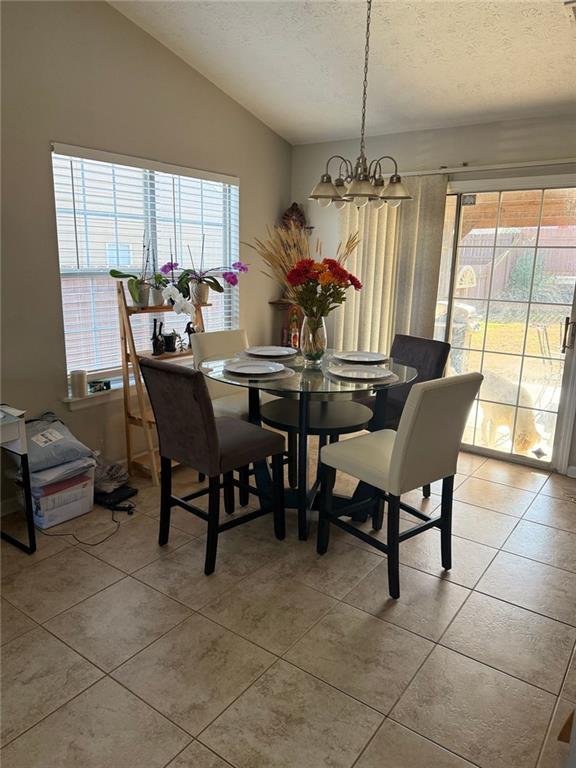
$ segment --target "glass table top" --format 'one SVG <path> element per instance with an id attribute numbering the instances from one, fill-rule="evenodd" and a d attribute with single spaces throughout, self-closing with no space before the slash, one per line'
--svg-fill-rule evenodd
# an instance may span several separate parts
<path id="1" fill-rule="evenodd" d="M 372 365 L 354 366 L 354 368 L 365 368 L 368 376 L 374 370 L 385 369 L 391 373 L 386 378 L 369 380 L 363 379 L 347 380 L 338 375 L 338 369 L 351 366 L 334 358 L 334 350 L 330 350 L 325 354 L 320 368 L 306 367 L 300 353 L 290 358 L 258 359 L 248 355 L 243 351 L 228 357 L 217 356 L 206 359 L 200 366 L 200 370 L 210 379 L 235 386 L 257 389 L 280 394 L 284 397 L 298 397 L 301 392 L 308 392 L 312 399 L 317 398 L 331 399 L 340 396 L 349 398 L 353 393 L 368 392 L 400 385 L 413 381 L 417 375 L 417 369 L 396 362 L 390 357 L 384 364 L 377 366 Z M 254 378 L 244 375 L 236 375 L 226 370 L 228 363 L 248 361 L 257 362 L 281 362 L 287 370 L 277 378 Z"/>

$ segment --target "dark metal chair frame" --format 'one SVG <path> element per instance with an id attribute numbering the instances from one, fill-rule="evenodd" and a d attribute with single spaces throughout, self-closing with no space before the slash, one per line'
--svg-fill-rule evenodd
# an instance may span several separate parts
<path id="1" fill-rule="evenodd" d="M 172 460 L 161 455 L 161 497 L 159 543 L 162 546 L 168 543 L 170 526 L 171 509 L 174 505 L 182 508 L 207 522 L 207 544 L 204 574 L 209 575 L 215 568 L 218 534 L 263 516 L 270 514 L 270 508 L 264 504 L 259 509 L 221 523 L 219 522 L 220 506 L 220 491 L 224 490 L 224 510 L 229 516 L 235 512 L 234 493 L 235 487 L 248 494 L 254 494 L 271 505 L 274 522 L 274 532 L 277 539 L 281 540 L 285 539 L 285 528 L 283 474 L 284 459 L 282 454 L 272 455 L 272 494 L 266 494 L 250 484 L 234 478 L 232 472 L 225 473 L 221 476 L 213 476 L 208 479 L 208 487 L 182 497 L 178 497 L 172 494 Z M 209 495 L 208 513 L 188 503 L 189 501 Z"/>
<path id="2" fill-rule="evenodd" d="M 337 470 L 321 463 L 320 472 L 320 506 L 317 548 L 318 554 L 326 554 L 329 545 L 330 523 L 335 525 L 387 555 L 388 580 L 390 596 L 395 599 L 400 597 L 399 576 L 399 544 L 436 526 L 441 532 L 441 562 L 444 569 L 449 570 L 452 566 L 452 546 L 451 542 L 454 475 L 443 479 L 440 515 L 430 516 L 401 501 L 400 497 L 377 489 L 372 497 L 333 509 L 333 491 Z M 385 503 L 387 503 L 387 542 L 385 543 L 343 520 L 341 516 L 348 516 L 354 519 L 366 519 L 371 512 L 373 530 L 378 531 L 382 529 Z M 399 530 L 400 510 L 405 511 L 423 522 L 402 532 Z"/>

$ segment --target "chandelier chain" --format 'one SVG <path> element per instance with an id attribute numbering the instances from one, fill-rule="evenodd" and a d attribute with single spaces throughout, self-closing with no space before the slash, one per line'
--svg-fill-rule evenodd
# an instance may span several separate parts
<path id="1" fill-rule="evenodd" d="M 361 155 L 365 155 L 365 126 L 366 114 L 367 96 L 368 78 L 369 56 L 370 32 L 371 12 L 372 0 L 367 0 L 366 36 L 365 49 L 364 71 L 362 103 L 361 132 L 360 151 Z"/>
<path id="2" fill-rule="evenodd" d="M 338 154 L 334 154 L 327 159 L 324 172 L 310 194 L 309 199 L 315 200 L 324 208 L 334 204 L 335 208 L 340 209 L 349 204 L 362 208 L 369 204 L 372 209 L 377 210 L 386 204 L 395 208 L 404 200 L 412 199 L 398 172 L 398 164 L 392 156 L 386 154 L 368 163 L 365 148 L 365 139 L 370 43 L 370 35 L 372 0 L 365 0 L 366 4 L 365 48 L 363 78 L 360 144 L 360 153 L 354 162 Z M 389 160 L 395 166 L 387 184 L 382 174 L 381 162 Z M 338 176 L 333 183 L 330 174 L 330 164 L 339 161 Z"/>

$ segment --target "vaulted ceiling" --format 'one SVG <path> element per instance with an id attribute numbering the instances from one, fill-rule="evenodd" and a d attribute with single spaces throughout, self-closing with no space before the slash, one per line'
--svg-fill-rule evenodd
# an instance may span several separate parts
<path id="1" fill-rule="evenodd" d="M 499 0 L 495 2 L 468 0 L 373 0 L 371 53 L 367 134 L 372 135 L 574 112 L 576 121 L 576 24 L 573 11 L 560 0 Z M 295 144 L 354 137 L 358 135 L 364 44 L 365 4 L 362 0 L 189 0 L 165 2 L 154 0 L 116 0 L 112 5 L 182 58 L 283 137 Z"/>

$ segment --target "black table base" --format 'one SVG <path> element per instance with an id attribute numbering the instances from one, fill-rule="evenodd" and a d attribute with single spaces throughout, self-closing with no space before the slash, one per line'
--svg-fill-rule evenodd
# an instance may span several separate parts
<path id="1" fill-rule="evenodd" d="M 310 417 L 310 392 L 302 391 L 299 398 L 297 443 L 298 449 L 297 487 L 285 489 L 285 507 L 298 510 L 298 535 L 300 540 L 307 540 L 309 532 L 310 512 L 319 510 L 319 499 L 320 481 L 318 472 L 313 484 L 309 488 L 308 444 Z M 377 505 L 380 492 L 365 483 L 359 483 L 353 496 L 334 495 L 334 505 L 335 509 L 361 501 L 373 500 Z M 249 421 L 260 426 L 261 419 L 259 391 L 251 388 L 249 392 Z M 270 494 L 271 479 L 269 469 L 265 464 L 255 468 L 255 478 L 259 491 Z M 350 518 L 356 522 L 366 522 L 369 513 L 366 504 L 352 514 Z M 386 390 L 380 390 L 376 409 L 381 412 L 386 408 Z"/>

